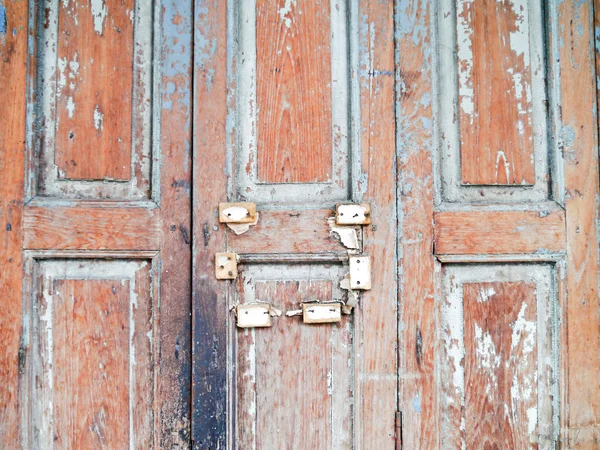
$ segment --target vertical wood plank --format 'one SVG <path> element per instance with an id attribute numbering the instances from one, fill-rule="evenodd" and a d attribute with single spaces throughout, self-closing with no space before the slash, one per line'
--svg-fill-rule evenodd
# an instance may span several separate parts
<path id="1" fill-rule="evenodd" d="M 159 448 L 190 448 L 190 429 L 191 415 L 190 404 L 191 374 L 191 303 L 191 164 L 191 151 L 192 27 L 192 1 L 167 0 L 162 3 L 159 16 L 161 32 L 162 59 L 161 63 L 162 77 L 159 83 L 161 99 L 161 133 L 160 204 L 162 219 L 162 230 L 160 284 L 160 369 L 158 391 L 159 406 L 156 416 L 157 426 L 160 430 L 160 440 L 155 446 Z"/>
<path id="2" fill-rule="evenodd" d="M 534 284 L 520 282 L 492 283 L 467 283 L 463 284 L 465 363 L 465 410 L 466 448 L 531 448 L 531 442 L 537 427 L 538 400 L 537 391 L 537 319 L 536 288 Z"/>
<path id="3" fill-rule="evenodd" d="M 360 34 L 359 49 L 359 75 L 360 95 L 362 171 L 367 177 L 366 191 L 363 200 L 371 204 L 371 226 L 364 229 L 364 252 L 371 255 L 373 288 L 364 295 L 359 308 L 355 310 L 356 327 L 360 335 L 356 336 L 357 352 L 360 356 L 357 360 L 356 405 L 355 420 L 358 427 L 356 447 L 389 448 L 394 444 L 394 424 L 397 405 L 397 279 L 395 267 L 397 263 L 396 180 L 391 174 L 396 174 L 394 76 L 394 11 L 393 2 L 382 2 L 375 0 L 360 0 L 358 13 Z"/>
<path id="4" fill-rule="evenodd" d="M 558 21 L 560 68 L 560 93 L 562 105 L 562 130 L 556 130 L 562 138 L 565 167 L 567 253 L 568 310 L 567 314 L 568 378 L 561 387 L 567 389 L 569 438 L 568 445 L 572 448 L 590 448 L 600 444 L 600 355 L 599 351 L 600 333 L 598 310 L 598 241 L 597 230 L 598 210 L 597 205 L 598 185 L 597 120 L 594 100 L 596 96 L 592 44 L 592 1 L 567 0 L 558 4 Z"/>
<path id="5" fill-rule="evenodd" d="M 305 182 L 322 182 L 332 178 L 332 143 L 331 52 L 330 11 L 329 0 L 272 1 L 268 0 L 258 0 L 256 18 L 257 95 L 258 121 L 257 126 L 258 176 L 260 181 L 276 183 Z"/>
<path id="6" fill-rule="evenodd" d="M 431 42 L 431 2 L 415 2 L 411 0 L 400 0 L 396 7 L 397 86 L 396 90 L 397 124 L 399 208 L 399 261 L 400 281 L 398 298 L 400 303 L 399 358 L 399 407 L 403 414 L 403 443 L 406 448 L 439 448 L 438 400 L 439 381 L 435 379 L 437 328 L 434 295 L 434 278 L 435 266 L 433 254 L 433 139 L 432 86 L 433 82 L 431 58 L 434 46 Z"/>
<path id="7" fill-rule="evenodd" d="M 227 1 L 205 3 L 199 0 L 195 2 L 194 55 L 194 92 L 193 169 L 194 173 L 193 198 L 193 353 L 194 357 L 193 370 L 192 403 L 193 413 L 192 436 L 195 448 L 225 448 L 227 440 L 227 320 L 228 316 L 226 290 L 227 282 L 217 281 L 214 276 L 214 254 L 226 250 L 224 227 L 218 223 L 218 202 L 227 201 L 227 151 L 226 147 L 227 83 Z"/>
<path id="8" fill-rule="evenodd" d="M 24 355 L 19 346 L 22 327 L 21 307 L 22 283 L 22 212 L 24 193 L 24 168 L 27 42 L 28 38 L 27 23 L 27 1 L 1 0 L 0 5 L 0 95 L 1 112 L 0 117 L 0 295 L 2 306 L 0 320 L 0 412 L 0 448 L 19 448 L 19 422 L 21 406 L 19 400 L 19 374 Z"/>
<path id="9" fill-rule="evenodd" d="M 129 339 L 130 327 L 129 316 L 130 300 L 129 281 L 89 280 L 48 280 L 52 298 L 52 312 L 46 325 L 53 339 L 46 344 L 52 348 L 47 350 L 53 357 L 49 360 L 48 373 L 53 387 L 52 404 L 54 432 L 49 438 L 54 441 L 54 446 L 70 448 L 128 448 L 130 443 L 129 398 L 130 394 L 129 365 L 134 363 L 130 358 Z M 40 374 L 44 380 L 47 374 Z"/>
<path id="10" fill-rule="evenodd" d="M 75 0 L 59 3 L 58 62 L 56 100 L 57 118 L 55 163 L 62 172 L 62 178 L 73 179 L 107 179 L 128 180 L 131 175 L 132 129 L 132 103 L 134 28 L 133 24 L 134 0 L 100 0 L 91 2 Z"/>
<path id="11" fill-rule="evenodd" d="M 529 46 L 529 6 L 527 0 L 459 0 L 456 7 L 457 17 L 457 40 L 460 138 L 461 142 L 461 168 L 463 184 L 484 185 L 529 185 L 534 184 L 533 129 L 531 81 Z"/>

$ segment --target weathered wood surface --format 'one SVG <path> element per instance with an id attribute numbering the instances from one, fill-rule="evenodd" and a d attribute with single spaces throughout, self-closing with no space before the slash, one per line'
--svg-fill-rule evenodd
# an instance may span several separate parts
<path id="1" fill-rule="evenodd" d="M 433 243 L 433 213 L 434 205 L 433 170 L 434 148 L 433 134 L 432 87 L 433 79 L 432 66 L 431 17 L 433 4 L 429 2 L 415 2 L 411 0 L 400 0 L 396 7 L 397 32 L 396 36 L 397 60 L 396 111 L 398 159 L 397 180 L 398 184 L 399 252 L 398 270 L 400 275 L 398 295 L 399 319 L 399 365 L 398 369 L 399 385 L 398 401 L 403 423 L 402 440 L 404 448 L 439 448 L 438 394 L 439 382 L 435 377 L 437 350 L 437 334 L 435 284 L 435 260 L 432 253 Z"/>
<path id="2" fill-rule="evenodd" d="M 459 0 L 456 5 L 457 23 L 457 41 L 460 137 L 462 183 L 474 185 L 524 185 L 533 184 L 534 178 L 532 99 L 529 40 L 529 5 L 527 0 L 508 1 L 484 0 Z"/>
<path id="3" fill-rule="evenodd" d="M 193 153 L 193 251 L 192 288 L 193 302 L 192 335 L 193 369 L 191 393 L 191 406 L 193 411 L 192 434 L 195 449 L 225 448 L 228 441 L 227 430 L 227 340 L 226 327 L 228 315 L 226 291 L 228 281 L 219 281 L 214 278 L 215 268 L 215 253 L 226 251 L 226 225 L 218 223 L 218 206 L 220 202 L 235 201 L 235 197 L 228 198 L 227 187 L 227 151 L 226 147 L 227 93 L 226 81 L 227 77 L 226 51 L 227 39 L 227 2 L 204 3 L 196 0 L 194 10 L 194 32 L 197 42 L 205 44 L 194 46 L 193 64 L 194 76 L 193 94 L 194 116 Z"/>
<path id="4" fill-rule="evenodd" d="M 258 179 L 265 182 L 280 183 L 326 181 L 332 178 L 332 127 L 330 2 L 326 0 L 292 2 L 281 0 L 257 0 L 256 11 L 257 103 L 258 113 L 257 129 L 258 143 Z"/>
<path id="5" fill-rule="evenodd" d="M 506 211 L 436 212 L 434 216 L 435 224 L 435 254 L 508 254 L 558 252 L 565 251 L 566 242 L 565 229 L 565 214 L 561 209 L 552 211 L 547 210 L 537 211 Z"/>
<path id="6" fill-rule="evenodd" d="M 26 428 L 24 440 L 26 447 L 37 448 L 73 447 L 80 448 L 149 448 L 152 444 L 154 429 L 153 422 L 154 390 L 153 341 L 154 340 L 151 267 L 147 262 L 109 261 L 46 260 L 37 266 L 34 280 L 33 310 L 26 313 L 33 318 L 32 337 L 32 350 L 29 358 L 25 385 L 32 400 L 30 420 L 31 428 Z"/>
<path id="7" fill-rule="evenodd" d="M 330 229 L 327 220 L 335 215 L 332 210 L 303 210 L 299 211 L 290 210 L 286 211 L 259 211 L 259 220 L 256 226 L 251 227 L 251 231 L 241 235 L 230 234 L 228 238 L 228 249 L 237 253 L 314 253 L 337 252 L 345 250 L 338 237 L 330 233 Z"/>
<path id="8" fill-rule="evenodd" d="M 536 286 L 530 283 L 488 282 L 488 283 L 463 283 L 465 363 L 465 400 L 466 448 L 530 448 L 531 434 L 537 430 L 537 335 L 537 322 Z"/>
<path id="9" fill-rule="evenodd" d="M 567 275 L 568 308 L 565 319 L 567 323 L 567 346 L 564 356 L 567 360 L 568 377 L 561 388 L 566 390 L 568 435 L 563 437 L 570 448 L 591 448 L 600 446 L 600 385 L 598 378 L 600 371 L 600 329 L 598 317 L 598 240 L 597 231 L 598 209 L 598 174 L 597 129 L 598 125 L 594 101 L 596 94 L 595 88 L 593 52 L 591 48 L 593 15 L 592 2 L 569 0 L 558 4 L 559 27 L 558 31 L 560 67 L 560 93 L 562 105 L 562 129 L 559 134 L 563 137 L 564 166 L 566 197 Z"/>
<path id="10" fill-rule="evenodd" d="M 160 212 L 158 208 L 130 207 L 121 206 L 117 201 L 108 204 L 83 202 L 68 206 L 49 203 L 42 206 L 25 206 L 23 219 L 24 229 L 23 248 L 34 250 L 64 249 L 81 250 L 159 250 L 161 233 Z"/>
<path id="11" fill-rule="evenodd" d="M 359 1 L 358 19 L 359 23 L 359 76 L 361 123 L 361 171 L 367 178 L 364 197 L 358 200 L 363 203 L 370 203 L 372 212 L 370 226 L 365 227 L 363 251 L 372 258 L 372 289 L 365 294 L 358 309 L 354 313 L 357 330 L 357 352 L 360 356 L 356 363 L 355 407 L 356 441 L 354 445 L 358 447 L 389 448 L 394 444 L 394 423 L 397 404 L 397 333 L 398 329 L 397 312 L 397 293 L 396 258 L 397 239 L 396 204 L 396 181 L 392 175 L 396 169 L 395 134 L 394 45 L 394 4 L 372 0 Z"/>
<path id="12" fill-rule="evenodd" d="M 192 205 L 191 194 L 192 172 L 192 68 L 193 0 L 169 0 L 163 2 L 159 17 L 162 40 L 160 44 L 163 49 L 160 62 L 162 77 L 159 83 L 161 97 L 160 178 L 161 249 L 160 256 L 160 308 L 159 327 L 160 353 L 158 376 L 157 410 L 154 414 L 160 437 L 154 448 L 191 448 L 191 370 L 192 360 L 191 337 L 192 241 Z"/>
<path id="13" fill-rule="evenodd" d="M 289 318 L 283 316 L 272 318 L 272 328 L 236 331 L 237 349 L 237 379 L 239 396 L 236 405 L 237 416 L 235 438 L 239 448 L 271 449 L 276 448 L 350 448 L 352 441 L 352 425 L 351 410 L 348 398 L 351 388 L 352 370 L 351 317 L 344 316 L 342 323 L 334 325 L 304 325 L 300 317 Z M 255 300 L 269 302 L 279 309 L 290 310 L 301 309 L 302 301 L 333 301 L 332 280 L 273 281 L 247 280 L 238 283 L 243 298 L 244 285 L 251 283 L 255 285 Z M 290 420 L 290 411 L 294 411 L 294 420 Z"/>
<path id="14" fill-rule="evenodd" d="M 74 1 L 60 3 L 59 10 L 57 85 L 56 96 L 57 119 L 55 163 L 63 173 L 61 178 L 74 179 L 109 179 L 128 180 L 131 175 L 133 66 L 134 42 L 134 0 L 105 0 L 94 2 Z"/>
<path id="15" fill-rule="evenodd" d="M 2 310 L 0 316 L 0 388 L 0 448 L 18 448 L 20 436 L 20 414 L 22 406 L 19 400 L 19 372 L 24 354 L 19 347 L 22 329 L 21 315 L 22 295 L 22 211 L 24 196 L 25 114 L 26 103 L 27 45 L 28 36 L 27 21 L 27 2 L 6 1 L 0 3 L 0 84 L 0 103 L 2 110 L 0 117 L 0 295 Z"/>

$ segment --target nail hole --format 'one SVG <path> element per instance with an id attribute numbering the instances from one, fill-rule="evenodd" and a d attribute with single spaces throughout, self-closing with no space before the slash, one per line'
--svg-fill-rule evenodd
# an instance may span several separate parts
<path id="1" fill-rule="evenodd" d="M 360 285 L 361 284 L 360 281 L 357 281 L 357 285 Z"/>
<path id="2" fill-rule="evenodd" d="M 228 274 L 230 276 L 234 275 L 233 274 L 232 271 L 229 271 Z"/>
<path id="3" fill-rule="evenodd" d="M 220 265 L 220 269 L 224 269 L 224 265 Z"/>

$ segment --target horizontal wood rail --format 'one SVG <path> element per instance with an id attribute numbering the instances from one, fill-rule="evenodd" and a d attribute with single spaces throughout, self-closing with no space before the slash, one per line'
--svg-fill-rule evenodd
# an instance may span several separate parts
<path id="1" fill-rule="evenodd" d="M 133 203 L 123 207 L 123 202 L 74 202 L 70 204 L 66 202 L 41 202 L 24 206 L 24 233 L 23 248 L 27 250 L 130 250 L 149 251 L 160 250 L 160 211 L 153 203 L 145 202 L 137 206 Z"/>
<path id="2" fill-rule="evenodd" d="M 565 212 L 561 209 L 550 211 L 480 211 L 472 212 L 450 211 L 438 212 L 434 214 L 435 233 L 434 244 L 434 250 L 437 255 L 462 255 L 538 253 L 553 253 L 566 251 Z"/>

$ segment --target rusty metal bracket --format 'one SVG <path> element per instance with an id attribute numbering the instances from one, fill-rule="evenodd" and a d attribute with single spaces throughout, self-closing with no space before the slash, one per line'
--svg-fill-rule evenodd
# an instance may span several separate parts
<path id="1" fill-rule="evenodd" d="M 239 202 L 235 203 L 219 203 L 219 219 L 220 223 L 235 224 L 248 224 L 256 222 L 256 216 L 257 212 L 255 203 L 245 202 Z"/>
<path id="2" fill-rule="evenodd" d="M 235 279 L 237 276 L 237 257 L 236 253 L 215 253 L 215 274 L 217 279 L 220 280 Z"/>
<path id="3" fill-rule="evenodd" d="M 267 303 L 250 303 L 248 304 L 241 304 L 236 306 L 236 323 L 237 327 L 242 328 L 271 327 L 271 306 Z"/>
<path id="4" fill-rule="evenodd" d="M 371 290 L 371 265 L 370 256 L 366 255 L 361 255 L 359 256 L 349 256 L 350 278 L 350 289 L 357 290 Z"/>

